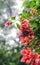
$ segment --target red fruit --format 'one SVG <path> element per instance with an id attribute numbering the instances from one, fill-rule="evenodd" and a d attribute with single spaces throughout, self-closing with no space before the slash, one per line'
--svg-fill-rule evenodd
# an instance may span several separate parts
<path id="1" fill-rule="evenodd" d="M 39 54 L 37 53 L 32 54 L 34 55 L 34 59 L 38 58 L 39 56 Z"/>
<path id="2" fill-rule="evenodd" d="M 10 24 L 10 21 L 7 21 L 5 24 L 5 26 L 10 26 L 11 22 Z"/>
<path id="3" fill-rule="evenodd" d="M 31 65 L 39 65 L 37 63 L 33 62 L 32 61 Z"/>
<path id="4" fill-rule="evenodd" d="M 25 55 L 21 58 L 21 62 L 26 62 L 27 56 Z"/>
<path id="5" fill-rule="evenodd" d="M 34 32 L 33 34 L 31 26 L 28 22 L 28 20 L 24 20 L 21 24 L 21 28 L 19 33 L 20 41 L 21 43 L 25 44 L 29 44 L 32 40 L 34 37 Z"/>
<path id="6" fill-rule="evenodd" d="M 38 58 L 34 61 L 39 65 L 40 65 L 40 58 Z"/>
<path id="7" fill-rule="evenodd" d="M 35 12 L 35 9 L 33 7 L 30 12 L 32 14 L 36 13 Z"/>

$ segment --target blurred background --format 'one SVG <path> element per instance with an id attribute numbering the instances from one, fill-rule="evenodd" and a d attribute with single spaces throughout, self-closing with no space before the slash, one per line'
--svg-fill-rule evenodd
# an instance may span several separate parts
<path id="1" fill-rule="evenodd" d="M 17 22 L 17 20 L 15 20 L 15 22 L 10 27 L 5 27 L 4 24 L 7 20 L 9 20 L 12 16 L 16 16 L 18 20 L 18 14 L 22 11 L 22 7 L 21 7 L 23 2 L 23 0 L 0 0 L 0 65 L 22 65 L 23 64 L 24 65 L 23 63 L 20 62 L 20 58 L 22 57 L 20 56 L 20 50 L 21 50 L 22 46 L 20 45 L 20 43 L 19 43 L 19 36 L 18 36 L 18 32 L 20 31 L 17 29 L 14 24 L 15 24 L 15 22 Z M 26 65 L 26 64 L 25 65 Z"/>

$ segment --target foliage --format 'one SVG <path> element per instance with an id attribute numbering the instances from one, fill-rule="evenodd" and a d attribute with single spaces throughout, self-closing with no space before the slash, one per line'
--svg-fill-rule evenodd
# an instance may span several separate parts
<path id="1" fill-rule="evenodd" d="M 36 51 L 40 55 L 40 1 L 39 0 L 26 0 L 23 3 L 22 7 L 24 7 L 24 9 L 23 9 L 21 14 L 19 14 L 20 22 L 21 22 L 21 25 L 20 26 L 22 27 L 20 29 L 21 32 L 19 32 L 20 33 L 20 38 L 21 40 L 20 40 L 22 44 L 24 44 L 25 49 L 26 48 L 26 50 L 24 49 L 24 50 L 22 50 L 24 55 L 22 55 L 22 59 L 21 59 L 21 62 L 26 62 L 27 63 L 30 62 L 29 65 L 35 65 L 36 63 L 35 60 L 33 58 L 34 61 L 33 64 L 31 64 L 32 62 L 30 61 L 30 59 L 29 60 L 28 59 L 25 59 L 27 56 L 26 55 L 27 53 L 26 52 L 28 48 L 28 47 L 31 48 L 32 50 L 34 50 L 34 54 Z M 34 33 L 34 39 L 31 41 L 31 43 L 29 42 L 29 45 L 27 45 L 28 35 L 26 34 L 25 36 L 22 35 L 24 34 L 24 30 L 26 30 L 25 32 L 27 33 L 27 25 L 28 25 L 28 23 L 32 26 L 32 29 Z M 28 23 L 26 23 L 28 19 L 29 22 Z M 40 64 L 40 60 L 38 65 Z M 40 56 L 39 57 L 40 58 Z M 26 28 L 26 29 L 25 28 Z M 26 43 L 25 43 L 26 42 Z M 26 57 L 25 56 L 26 56 Z"/>
<path id="2" fill-rule="evenodd" d="M 36 49 L 34 50 L 37 51 L 39 53 L 40 53 L 40 51 L 38 51 L 36 50 L 39 50 L 40 50 L 40 46 L 40 42 L 37 41 L 40 40 L 40 0 L 26 0 L 22 3 L 24 4 L 21 6 L 25 8 L 23 9 L 21 14 L 19 14 L 20 20 L 21 21 L 23 21 L 25 19 L 30 19 L 29 22 L 31 25 L 33 29 L 34 35 L 35 36 L 33 41 L 31 42 L 34 44 L 30 45 L 31 47 Z M 35 9 L 34 13 L 31 13 L 31 9 L 34 8 Z M 39 45 L 38 46 L 38 44 L 39 44 Z M 38 49 L 38 48 L 39 48 L 39 49 Z"/>

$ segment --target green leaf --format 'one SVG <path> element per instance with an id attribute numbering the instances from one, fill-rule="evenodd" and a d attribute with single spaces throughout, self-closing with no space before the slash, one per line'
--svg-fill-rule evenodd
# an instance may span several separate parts
<path id="1" fill-rule="evenodd" d="M 15 20 L 15 17 L 11 17 L 11 20 Z"/>
<path id="2" fill-rule="evenodd" d="M 35 51 L 40 54 L 40 50 L 36 49 Z"/>
<path id="3" fill-rule="evenodd" d="M 31 1 L 30 4 L 30 8 L 34 7 L 36 5 L 35 2 Z"/>
<path id="4" fill-rule="evenodd" d="M 25 6 L 27 4 L 26 1 L 24 1 L 22 6 Z"/>
<path id="5" fill-rule="evenodd" d="M 19 29 L 20 29 L 20 26 L 17 22 L 16 24 Z"/>
<path id="6" fill-rule="evenodd" d="M 28 2 L 30 0 L 26 0 L 24 1 L 22 6 L 25 6 Z"/>
<path id="7" fill-rule="evenodd" d="M 15 65 L 15 63 L 10 63 L 10 65 Z"/>
<path id="8" fill-rule="evenodd" d="M 37 28 L 37 24 L 34 20 L 29 22 L 32 26 L 33 28 Z"/>
<path id="9" fill-rule="evenodd" d="M 38 7 L 37 5 L 37 11 L 39 15 L 40 13 L 40 4 Z"/>
<path id="10" fill-rule="evenodd" d="M 38 4 L 40 4 L 40 0 L 38 0 Z"/>

